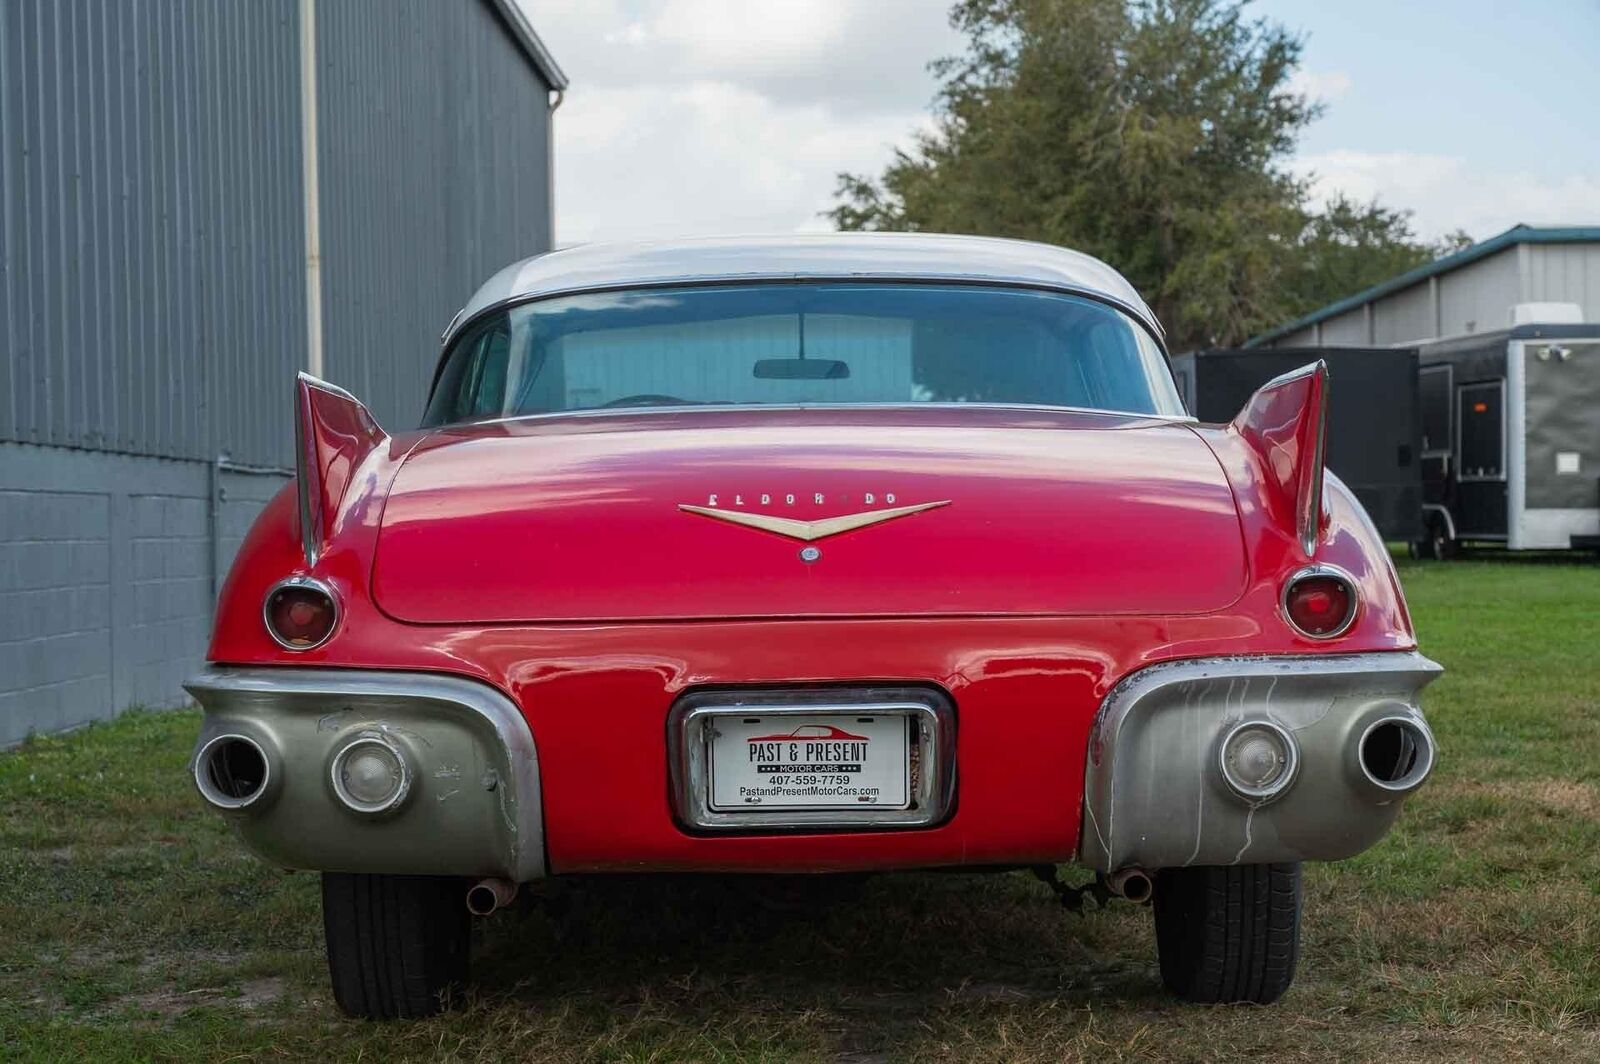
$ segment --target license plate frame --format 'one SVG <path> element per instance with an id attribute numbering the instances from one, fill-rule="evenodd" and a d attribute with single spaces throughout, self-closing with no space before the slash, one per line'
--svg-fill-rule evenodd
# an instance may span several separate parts
<path id="1" fill-rule="evenodd" d="M 668 727 L 674 811 L 681 823 L 693 830 L 750 832 L 799 829 L 918 828 L 940 823 L 949 812 L 954 786 L 955 710 L 944 693 L 924 687 L 858 689 L 706 691 L 687 694 L 674 706 Z M 905 801 L 892 806 L 800 806 L 789 804 L 731 807 L 713 802 L 713 751 L 717 724 L 727 718 L 762 719 L 781 729 L 783 722 L 811 718 L 861 718 L 903 718 L 905 733 Z"/>

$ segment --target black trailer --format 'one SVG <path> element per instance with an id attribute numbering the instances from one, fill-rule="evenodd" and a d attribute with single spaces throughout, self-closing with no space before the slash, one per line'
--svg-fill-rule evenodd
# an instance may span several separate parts
<path id="1" fill-rule="evenodd" d="M 1426 343 L 1417 349 L 1423 426 L 1422 460 L 1427 528 L 1426 550 L 1435 557 L 1450 556 L 1460 542 L 1490 542 L 1514 550 L 1600 548 L 1600 324 L 1523 324 L 1510 329 Z"/>
<path id="2" fill-rule="evenodd" d="M 1225 422 L 1233 419 L 1256 389 L 1274 377 L 1322 358 L 1328 364 L 1330 385 L 1327 454 L 1328 467 L 1356 494 L 1385 539 L 1412 542 L 1423 536 L 1422 433 L 1416 352 L 1410 348 L 1295 348 L 1211 349 L 1175 356 L 1172 361 L 1179 388 L 1191 413 L 1203 422 Z"/>

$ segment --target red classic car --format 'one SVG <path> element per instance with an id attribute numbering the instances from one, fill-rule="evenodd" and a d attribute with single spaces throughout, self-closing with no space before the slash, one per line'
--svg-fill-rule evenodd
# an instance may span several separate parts
<path id="1" fill-rule="evenodd" d="M 924 235 L 838 235 L 575 248 L 517 263 L 491 279 L 449 326 L 420 429 L 390 434 L 347 392 L 307 376 L 296 384 L 298 478 L 261 513 L 225 582 L 207 668 L 188 685 L 206 713 L 191 769 L 203 799 L 232 819 L 247 847 L 277 866 L 321 871 L 329 965 L 339 1006 L 372 1018 L 428 1014 L 467 975 L 469 923 L 539 877 L 612 871 L 847 872 L 957 866 L 1048 869 L 1072 861 L 1100 873 L 1104 890 L 1152 905 L 1161 972 L 1171 990 L 1195 1001 L 1272 1001 L 1290 984 L 1298 950 L 1301 861 L 1350 857 L 1381 838 L 1436 757 L 1417 694 L 1440 670 L 1420 654 L 1386 547 L 1349 491 L 1323 468 L 1326 371 L 1319 363 L 1265 385 L 1230 425 L 1200 425 L 1184 414 L 1158 322 L 1128 282 L 1093 258 L 1036 243 Z"/>

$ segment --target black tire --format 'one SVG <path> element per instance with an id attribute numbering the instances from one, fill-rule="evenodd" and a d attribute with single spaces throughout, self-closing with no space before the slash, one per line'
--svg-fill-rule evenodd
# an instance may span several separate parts
<path id="1" fill-rule="evenodd" d="M 460 880 L 432 877 L 337 873 L 322 874 L 324 923 L 328 963 L 335 1000 L 342 1011 L 355 1018 L 378 1019 L 414 1018 L 434 1015 L 444 1009 L 449 991 L 464 986 L 469 974 L 470 916 L 465 905 L 465 885 Z"/>
<path id="2" fill-rule="evenodd" d="M 1164 870 L 1157 875 L 1153 900 L 1159 958 L 1164 984 L 1178 996 L 1197 1003 L 1273 1003 L 1292 983 L 1298 954 L 1301 902 L 1301 871 L 1298 863 L 1222 867 L 1200 867 Z"/>

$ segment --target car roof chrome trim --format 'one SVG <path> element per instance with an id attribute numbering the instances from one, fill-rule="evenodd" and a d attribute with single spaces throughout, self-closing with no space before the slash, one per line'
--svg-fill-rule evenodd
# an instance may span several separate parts
<path id="1" fill-rule="evenodd" d="M 915 281 L 1004 284 L 1069 291 L 1116 304 L 1133 314 L 1165 347 L 1163 327 L 1133 285 L 1109 265 L 1087 254 L 1039 242 L 967 235 L 920 233 L 829 233 L 741 236 L 582 245 L 534 256 L 509 265 L 486 281 L 456 315 L 442 340 L 447 342 L 470 320 L 491 308 L 551 296 L 632 287 L 772 281 Z"/>
<path id="2" fill-rule="evenodd" d="M 622 417 L 639 414 L 726 412 L 735 413 L 764 412 L 790 412 L 812 410 L 958 410 L 975 409 L 1051 413 L 1073 413 L 1145 420 L 1176 424 L 1199 424 L 1198 419 L 1190 415 L 1171 415 L 1079 407 L 1035 404 L 981 402 L 819 403 L 793 404 L 723 403 L 615 408 L 593 408 L 513 415 L 494 418 L 450 423 L 433 427 L 430 431 L 440 433 L 463 429 L 533 420 L 566 419 L 580 417 Z"/>

